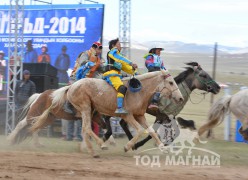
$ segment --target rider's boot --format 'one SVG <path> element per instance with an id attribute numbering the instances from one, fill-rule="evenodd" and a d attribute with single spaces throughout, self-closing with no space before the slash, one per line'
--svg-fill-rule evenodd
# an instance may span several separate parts
<path id="1" fill-rule="evenodd" d="M 148 109 L 156 109 L 157 111 L 158 107 L 158 104 L 160 96 L 160 92 L 155 92 L 152 98 L 150 105 L 149 104 Z"/>
<path id="2" fill-rule="evenodd" d="M 124 97 L 117 97 L 117 108 L 115 112 L 116 115 L 127 115 L 128 113 L 123 107 L 123 103 Z"/>

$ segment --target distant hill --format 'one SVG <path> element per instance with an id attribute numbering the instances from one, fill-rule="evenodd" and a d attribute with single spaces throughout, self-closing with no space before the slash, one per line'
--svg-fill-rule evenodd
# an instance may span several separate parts
<path id="1" fill-rule="evenodd" d="M 165 49 L 166 53 L 193 53 L 206 54 L 213 53 L 214 49 L 214 44 L 210 45 L 211 44 L 202 44 L 190 43 L 186 43 L 179 41 L 150 41 L 142 42 L 132 41 L 131 46 L 132 49 L 146 50 L 146 52 L 150 46 L 151 48 L 151 44 L 155 44 L 160 47 Z M 218 53 L 221 54 L 244 54 L 248 53 L 248 47 L 244 48 L 236 47 L 232 46 L 234 47 L 219 45 L 218 46 Z M 108 47 L 108 45 L 109 39 L 104 39 L 103 44 L 103 45 Z"/>
<path id="2" fill-rule="evenodd" d="M 153 42 L 153 41 L 141 43 L 142 42 L 132 41 L 131 50 L 131 55 L 130 59 L 134 62 L 137 63 L 139 68 L 146 69 L 144 65 L 144 60 L 143 56 L 148 52 L 148 48 L 152 43 L 156 43 L 166 50 L 162 52 L 161 57 L 167 69 L 182 70 L 185 66 L 184 62 L 189 62 L 194 61 L 198 62 L 202 67 L 209 72 L 211 72 L 213 67 L 214 43 L 213 45 L 201 45 L 193 43 L 186 43 L 178 41 L 159 41 Z M 225 73 L 229 73 L 248 74 L 247 70 L 248 68 L 248 47 L 246 48 L 233 47 L 218 45 L 217 70 L 219 72 Z M 108 44 L 109 40 L 105 40 L 102 44 L 106 47 L 103 50 L 103 58 L 105 58 L 108 50 Z"/>

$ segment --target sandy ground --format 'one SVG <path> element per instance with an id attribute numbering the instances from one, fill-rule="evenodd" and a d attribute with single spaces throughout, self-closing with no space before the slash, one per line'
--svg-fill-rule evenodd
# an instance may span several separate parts
<path id="1" fill-rule="evenodd" d="M 57 179 L 61 180 L 66 179 L 129 179 L 167 179 L 171 180 L 176 179 L 193 180 L 218 179 L 223 180 L 228 179 L 232 180 L 237 179 L 248 179 L 248 172 L 246 167 L 224 167 L 222 166 L 218 168 L 197 168 L 178 166 L 164 166 L 152 168 L 147 166 L 135 165 L 135 159 L 131 157 L 119 156 L 109 157 L 103 157 L 96 159 L 89 157 L 89 155 L 80 153 L 65 154 L 61 153 L 47 153 L 31 152 L 27 151 L 23 152 L 17 151 L 9 152 L 0 152 L 0 179 L 23 179 L 27 180 L 32 179 L 53 180 Z"/>

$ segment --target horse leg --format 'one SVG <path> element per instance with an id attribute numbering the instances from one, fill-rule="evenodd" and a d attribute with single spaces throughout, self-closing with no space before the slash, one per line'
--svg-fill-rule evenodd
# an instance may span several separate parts
<path id="1" fill-rule="evenodd" d="M 87 111 L 89 112 L 84 112 L 80 113 L 82 114 L 82 134 L 85 142 L 86 148 L 87 146 L 88 151 L 92 156 L 96 158 L 100 156 L 96 154 L 95 153 L 94 151 L 91 143 L 90 140 L 89 132 L 91 128 L 91 118 L 90 120 L 91 115 L 91 111 Z"/>
<path id="2" fill-rule="evenodd" d="M 160 140 L 152 127 L 149 127 L 149 126 L 146 120 L 144 115 L 140 116 L 135 116 L 135 119 L 139 122 L 142 127 L 148 131 L 152 138 L 154 138 L 155 141 L 159 148 L 164 147 L 164 145 Z"/>
<path id="3" fill-rule="evenodd" d="M 140 147 L 142 146 L 151 139 L 153 138 L 151 137 L 153 136 L 149 135 L 147 137 L 142 140 L 138 142 L 134 145 L 133 149 L 136 150 Z M 157 117 L 153 126 L 153 128 L 156 132 L 157 131 L 162 122 L 159 118 L 158 120 L 158 117 Z M 165 121 L 164 118 L 163 121 Z"/>
<path id="4" fill-rule="evenodd" d="M 103 139 L 104 143 L 101 142 L 103 141 L 99 141 L 97 136 L 98 143 L 99 142 L 101 144 L 101 148 L 105 150 L 108 149 L 106 145 L 107 144 L 103 144 L 107 141 L 108 141 L 112 134 L 112 131 L 109 119 L 111 118 L 110 116 L 106 116 L 106 117 L 101 115 L 101 114 L 96 111 L 94 111 L 93 114 L 92 121 L 96 122 L 101 128 L 106 129 L 106 133 L 105 131 Z M 113 136 L 110 140 L 112 144 L 116 144 L 113 138 Z M 105 117 L 104 120 L 101 118 Z"/>
<path id="5" fill-rule="evenodd" d="M 103 119 L 105 119 L 106 130 L 104 134 L 103 141 L 105 142 L 109 141 L 110 145 L 116 145 L 116 143 L 112 135 L 112 130 L 110 120 L 111 116 L 107 116 Z"/>
<path id="6" fill-rule="evenodd" d="M 111 116 L 107 116 L 103 119 L 105 119 L 106 128 L 107 130 L 104 135 L 103 140 L 105 143 L 107 141 L 112 134 L 112 130 L 110 120 Z"/>
<path id="7" fill-rule="evenodd" d="M 128 127 L 128 124 L 122 119 L 121 118 L 120 124 L 122 128 L 127 136 L 130 141 L 133 137 Z"/>
<path id="8" fill-rule="evenodd" d="M 92 129 L 91 127 L 88 131 L 89 135 L 90 136 L 95 139 L 96 143 L 104 150 L 107 150 L 108 148 L 107 146 L 102 139 L 99 138 L 92 130 Z M 92 119 L 93 117 L 92 121 L 93 120 L 99 124 L 104 123 L 100 121 L 101 116 L 98 112 L 94 113 L 93 111 L 93 115 Z M 111 130 L 111 127 L 110 128 Z"/>
<path id="9" fill-rule="evenodd" d="M 95 139 L 98 145 L 103 149 L 107 149 L 107 147 L 104 143 L 102 139 L 101 139 L 92 131 L 91 124 L 91 111 L 89 107 L 88 109 L 89 111 L 82 112 L 83 129 L 82 127 L 82 129 L 84 133 L 84 136 L 86 136 L 85 140 L 87 147 L 89 151 L 93 157 L 98 157 L 100 156 L 95 154 L 91 144 L 89 140 L 89 136 L 90 136 Z"/>
<path id="10" fill-rule="evenodd" d="M 137 132 L 135 136 L 124 146 L 124 151 L 126 152 L 131 148 L 132 148 L 135 143 L 141 135 L 143 132 L 143 130 L 139 123 L 134 119 L 133 115 L 130 114 L 125 117 L 125 121 L 129 123 Z"/>

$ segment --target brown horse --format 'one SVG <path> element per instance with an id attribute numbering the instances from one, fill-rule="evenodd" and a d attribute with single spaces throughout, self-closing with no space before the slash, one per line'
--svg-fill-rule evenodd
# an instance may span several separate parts
<path id="1" fill-rule="evenodd" d="M 97 156 L 95 153 L 89 140 L 89 136 L 93 137 L 99 145 L 105 147 L 104 143 L 91 129 L 91 123 L 92 111 L 95 110 L 102 114 L 110 116 L 115 116 L 114 112 L 117 106 L 116 99 L 117 91 L 103 80 L 86 78 L 88 79 L 82 79 L 76 82 L 69 87 L 57 90 L 52 94 L 53 98 L 52 105 L 47 110 L 49 113 L 55 107 L 62 107 L 66 100 L 69 100 L 81 115 L 83 122 L 83 126 L 82 131 L 85 142 L 91 155 Z M 140 125 L 147 129 L 150 134 L 156 141 L 159 146 L 163 146 L 157 135 L 151 127 L 149 127 L 144 116 L 149 100 L 155 91 L 161 91 L 161 95 L 169 97 L 178 102 L 183 101 L 183 98 L 172 76 L 166 70 L 160 70 L 162 71 L 147 73 L 142 75 L 136 76 L 142 83 L 142 91 L 134 93 L 127 91 L 127 93 L 124 104 L 129 113 L 129 114 L 122 117 L 125 121 L 136 129 L 137 135 L 125 145 L 125 151 L 128 151 L 135 143 L 143 131 Z M 47 124 L 46 115 L 44 119 L 42 114 L 32 126 L 31 130 L 34 132 L 43 127 Z M 125 85 L 127 86 L 127 80 L 124 80 Z"/>
<path id="2" fill-rule="evenodd" d="M 52 90 L 47 90 L 40 94 L 35 94 L 31 96 L 26 104 L 23 108 L 22 115 L 20 116 L 24 117 L 17 125 L 15 128 L 8 137 L 9 142 L 13 145 L 19 143 L 25 139 L 30 133 L 28 129 L 29 127 L 30 129 L 31 124 L 36 121 L 39 116 L 43 115 L 42 119 L 43 118 L 46 118 L 46 125 L 51 124 L 54 120 L 59 119 L 73 120 L 77 120 L 81 118 L 80 115 L 77 117 L 64 111 L 63 108 L 54 107 L 53 109 L 48 109 L 51 105 L 52 101 L 51 94 L 56 90 L 50 89 Z M 104 123 L 101 119 L 99 114 L 95 114 L 93 117 L 93 121 L 97 122 L 102 128 L 106 128 Z M 31 135 L 33 135 L 34 145 L 39 147 L 41 145 L 38 138 L 38 132 L 36 132 Z M 69 87 L 62 87 L 62 89 L 66 88 L 67 89 Z"/>

